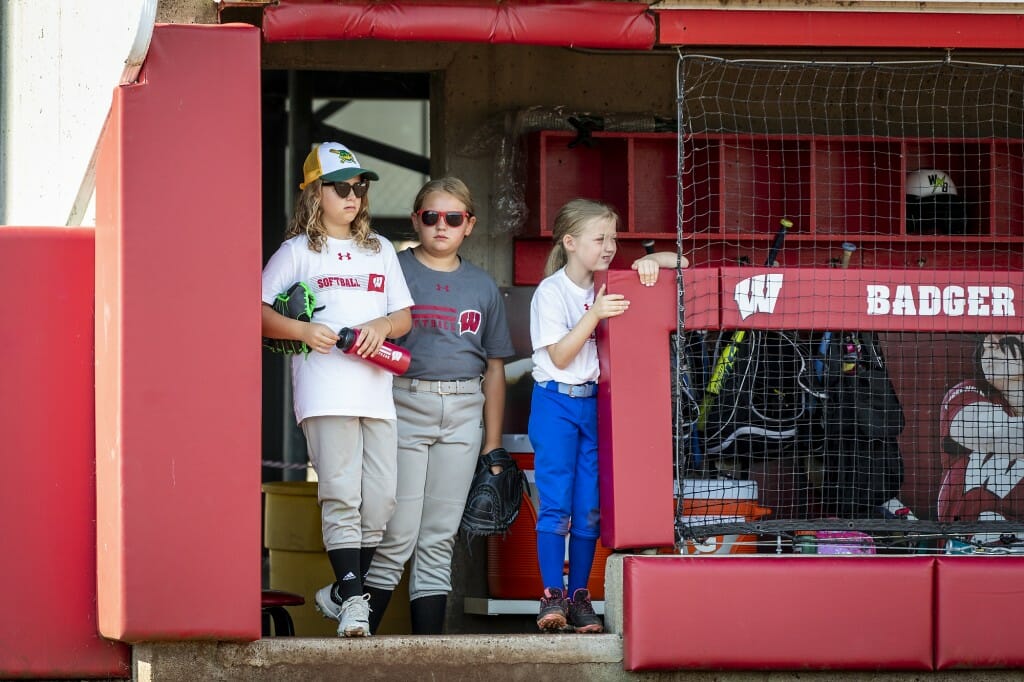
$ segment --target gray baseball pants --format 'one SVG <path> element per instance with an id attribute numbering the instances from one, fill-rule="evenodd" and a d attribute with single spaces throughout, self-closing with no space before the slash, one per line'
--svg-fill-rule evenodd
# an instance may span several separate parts
<path id="1" fill-rule="evenodd" d="M 320 503 L 323 539 L 326 550 L 377 546 L 383 536 L 384 529 L 395 508 L 397 431 L 395 420 L 340 416 L 320 416 L 303 419 L 301 426 L 306 438 L 309 457 L 318 478 L 318 499 Z"/>
<path id="2" fill-rule="evenodd" d="M 375 554 L 364 584 L 381 589 L 394 589 L 400 581 L 406 562 L 412 559 L 409 585 L 410 599 L 450 593 L 451 589 L 451 565 L 455 540 L 480 452 L 483 434 L 482 412 L 484 397 L 482 392 L 443 395 L 434 392 L 396 387 L 393 392 L 398 418 L 398 472 L 397 507 L 387 526 L 384 537 Z"/>

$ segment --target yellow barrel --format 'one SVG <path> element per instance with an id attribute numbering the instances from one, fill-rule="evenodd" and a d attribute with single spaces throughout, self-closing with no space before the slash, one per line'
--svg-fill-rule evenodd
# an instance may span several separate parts
<path id="1" fill-rule="evenodd" d="M 300 607 L 287 607 L 293 619 L 296 636 L 316 637 L 323 636 L 336 636 L 337 623 L 320 615 L 315 606 L 314 596 L 317 590 L 334 581 L 334 574 L 323 545 L 319 503 L 317 497 L 317 483 L 305 481 L 284 481 L 280 482 L 267 482 L 262 485 L 264 496 L 264 545 L 269 551 L 269 588 L 286 591 L 302 595 L 307 603 Z M 379 629 L 375 634 L 408 634 L 411 630 L 409 619 L 407 578 L 403 576 Z"/>

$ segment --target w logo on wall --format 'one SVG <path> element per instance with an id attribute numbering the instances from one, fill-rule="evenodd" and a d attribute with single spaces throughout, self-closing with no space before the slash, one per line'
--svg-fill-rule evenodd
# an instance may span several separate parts
<path id="1" fill-rule="evenodd" d="M 773 273 L 754 276 L 740 281 L 735 286 L 734 297 L 743 320 L 758 312 L 769 314 L 773 313 L 783 284 L 783 273 Z"/>

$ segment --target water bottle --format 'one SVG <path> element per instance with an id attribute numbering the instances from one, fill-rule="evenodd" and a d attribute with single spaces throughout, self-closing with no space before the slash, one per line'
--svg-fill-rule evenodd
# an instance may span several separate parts
<path id="1" fill-rule="evenodd" d="M 411 360 L 410 352 L 405 348 L 391 343 L 385 340 L 379 349 L 372 355 L 368 357 L 357 356 L 382 368 L 397 375 L 401 375 L 407 371 Z M 353 354 L 360 335 L 360 329 L 345 327 L 338 332 L 339 339 L 335 345 L 346 354 Z"/>
<path id="2" fill-rule="evenodd" d="M 796 531 L 794 539 L 794 553 L 811 554 L 817 553 L 816 540 L 816 534 L 812 531 Z"/>

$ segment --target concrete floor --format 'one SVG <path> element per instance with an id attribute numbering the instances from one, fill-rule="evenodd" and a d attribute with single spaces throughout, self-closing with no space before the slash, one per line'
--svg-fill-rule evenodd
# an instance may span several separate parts
<path id="1" fill-rule="evenodd" d="M 623 642 L 621 633 L 622 556 L 614 555 L 608 561 L 606 575 L 605 623 L 609 633 L 600 635 L 544 634 L 534 631 L 533 616 L 514 618 L 519 634 L 465 634 L 434 636 L 386 635 L 349 639 L 326 637 L 265 638 L 251 643 L 208 642 L 144 643 L 133 645 L 133 680 L 139 682 L 192 682 L 196 681 L 265 682 L 316 682 L 322 680 L 391 681 L 416 680 L 560 682 L 661 681 L 712 682 L 948 682 L 991 682 L 1024 679 L 1022 671 L 883 672 L 791 671 L 699 671 L 627 672 L 623 667 Z"/>
<path id="2" fill-rule="evenodd" d="M 1000 682 L 1024 677 L 1019 671 L 965 671 L 934 673 L 878 672 L 740 672 L 688 671 L 632 673 L 622 669 L 622 641 L 618 635 L 531 635 L 383 636 L 360 639 L 317 638 L 267 638 L 257 642 L 240 644 L 204 642 L 164 644 L 140 644 L 134 646 L 133 679 L 139 682 L 190 682 L 201 681 L 262 682 L 314 682 L 322 680 L 389 680 L 516 681 L 599 682 L 626 680 L 637 682 L 664 681 L 707 682 L 824 682 L 834 680 L 845 682 Z"/>

